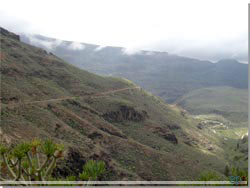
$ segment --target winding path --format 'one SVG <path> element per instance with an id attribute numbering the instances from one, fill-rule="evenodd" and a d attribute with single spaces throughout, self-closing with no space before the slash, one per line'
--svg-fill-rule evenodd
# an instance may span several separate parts
<path id="1" fill-rule="evenodd" d="M 111 94 L 128 90 L 139 89 L 141 88 L 137 86 L 138 87 L 133 87 L 118 89 L 102 92 L 91 95 L 75 96 L 70 96 L 62 97 L 54 99 L 43 100 L 39 101 L 35 101 L 21 102 L 13 104 L 9 104 L 5 105 L 6 104 L 1 104 L 2 107 L 13 107 L 22 105 L 33 104 L 39 104 L 43 103 L 56 102 L 69 99 L 73 99 L 86 97 L 91 98 L 98 98 Z"/>

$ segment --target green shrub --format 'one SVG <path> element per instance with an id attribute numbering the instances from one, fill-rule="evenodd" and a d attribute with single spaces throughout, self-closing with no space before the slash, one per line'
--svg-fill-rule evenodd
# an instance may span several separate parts
<path id="1" fill-rule="evenodd" d="M 199 178 L 198 181 L 222 181 L 222 177 L 217 173 L 213 171 L 205 171 L 201 173 Z"/>
<path id="2" fill-rule="evenodd" d="M 90 181 L 96 181 L 100 176 L 104 174 L 106 170 L 105 163 L 102 161 L 97 161 L 91 160 L 87 162 L 83 167 L 83 171 L 79 176 L 81 180 Z"/>

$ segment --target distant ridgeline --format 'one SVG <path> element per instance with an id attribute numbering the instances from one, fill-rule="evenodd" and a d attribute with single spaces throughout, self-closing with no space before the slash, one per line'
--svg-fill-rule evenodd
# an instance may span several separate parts
<path id="1" fill-rule="evenodd" d="M 208 61 L 203 61 L 196 59 L 172 55 L 165 52 L 143 51 L 133 54 L 127 52 L 126 49 L 119 47 L 105 47 L 83 43 L 78 43 L 66 41 L 62 41 L 38 35 L 28 36 L 30 35 L 22 35 L 21 40 L 27 43 L 32 44 L 47 49 L 68 62 L 81 68 L 97 74 L 118 76 L 126 78 L 133 81 L 142 87 L 155 94 L 161 97 L 168 102 L 173 103 L 178 99 L 189 92 L 199 88 L 219 86 L 226 86 L 243 89 L 247 89 L 248 85 L 248 65 L 239 63 L 235 60 L 229 59 L 222 60 L 217 63 L 212 63 Z"/>

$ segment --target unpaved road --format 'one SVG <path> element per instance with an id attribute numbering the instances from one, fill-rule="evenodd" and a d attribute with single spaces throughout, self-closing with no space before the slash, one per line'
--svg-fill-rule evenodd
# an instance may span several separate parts
<path id="1" fill-rule="evenodd" d="M 33 104 L 41 104 L 45 103 L 56 102 L 69 99 L 84 98 L 84 97 L 93 98 L 99 98 L 111 94 L 128 90 L 139 89 L 141 88 L 139 87 L 128 87 L 130 88 L 125 88 L 113 90 L 102 92 L 91 95 L 78 96 L 74 96 L 60 97 L 60 98 L 44 100 L 38 101 L 21 102 L 12 104 L 6 105 L 1 104 L 2 107 L 14 107 L 22 105 Z"/>

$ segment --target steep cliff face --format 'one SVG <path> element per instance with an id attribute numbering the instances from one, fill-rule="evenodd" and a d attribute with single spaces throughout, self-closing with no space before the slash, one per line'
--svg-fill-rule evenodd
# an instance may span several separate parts
<path id="1" fill-rule="evenodd" d="M 1 65 L 0 69 L 1 75 L 1 142 L 13 143 L 36 138 L 51 138 L 65 145 L 67 149 L 65 160 L 61 161 L 54 173 L 55 176 L 66 176 L 69 172 L 73 174 L 78 173 L 86 160 L 93 159 L 104 160 L 110 172 L 103 179 L 108 180 L 195 180 L 204 168 L 211 169 L 223 173 L 224 167 L 227 161 L 222 156 L 216 157 L 217 152 L 222 153 L 220 146 L 218 150 L 210 151 L 203 146 L 200 138 L 209 139 L 211 138 L 195 126 L 198 122 L 187 114 L 183 115 L 182 111 L 165 103 L 160 99 L 141 89 L 131 82 L 118 78 L 98 76 L 69 65 L 56 56 L 41 49 L 20 42 L 17 36 L 3 30 L 0 35 L 1 45 Z M 211 141 L 214 146 L 218 144 L 216 135 Z M 195 144 L 185 144 L 188 137 Z"/>

